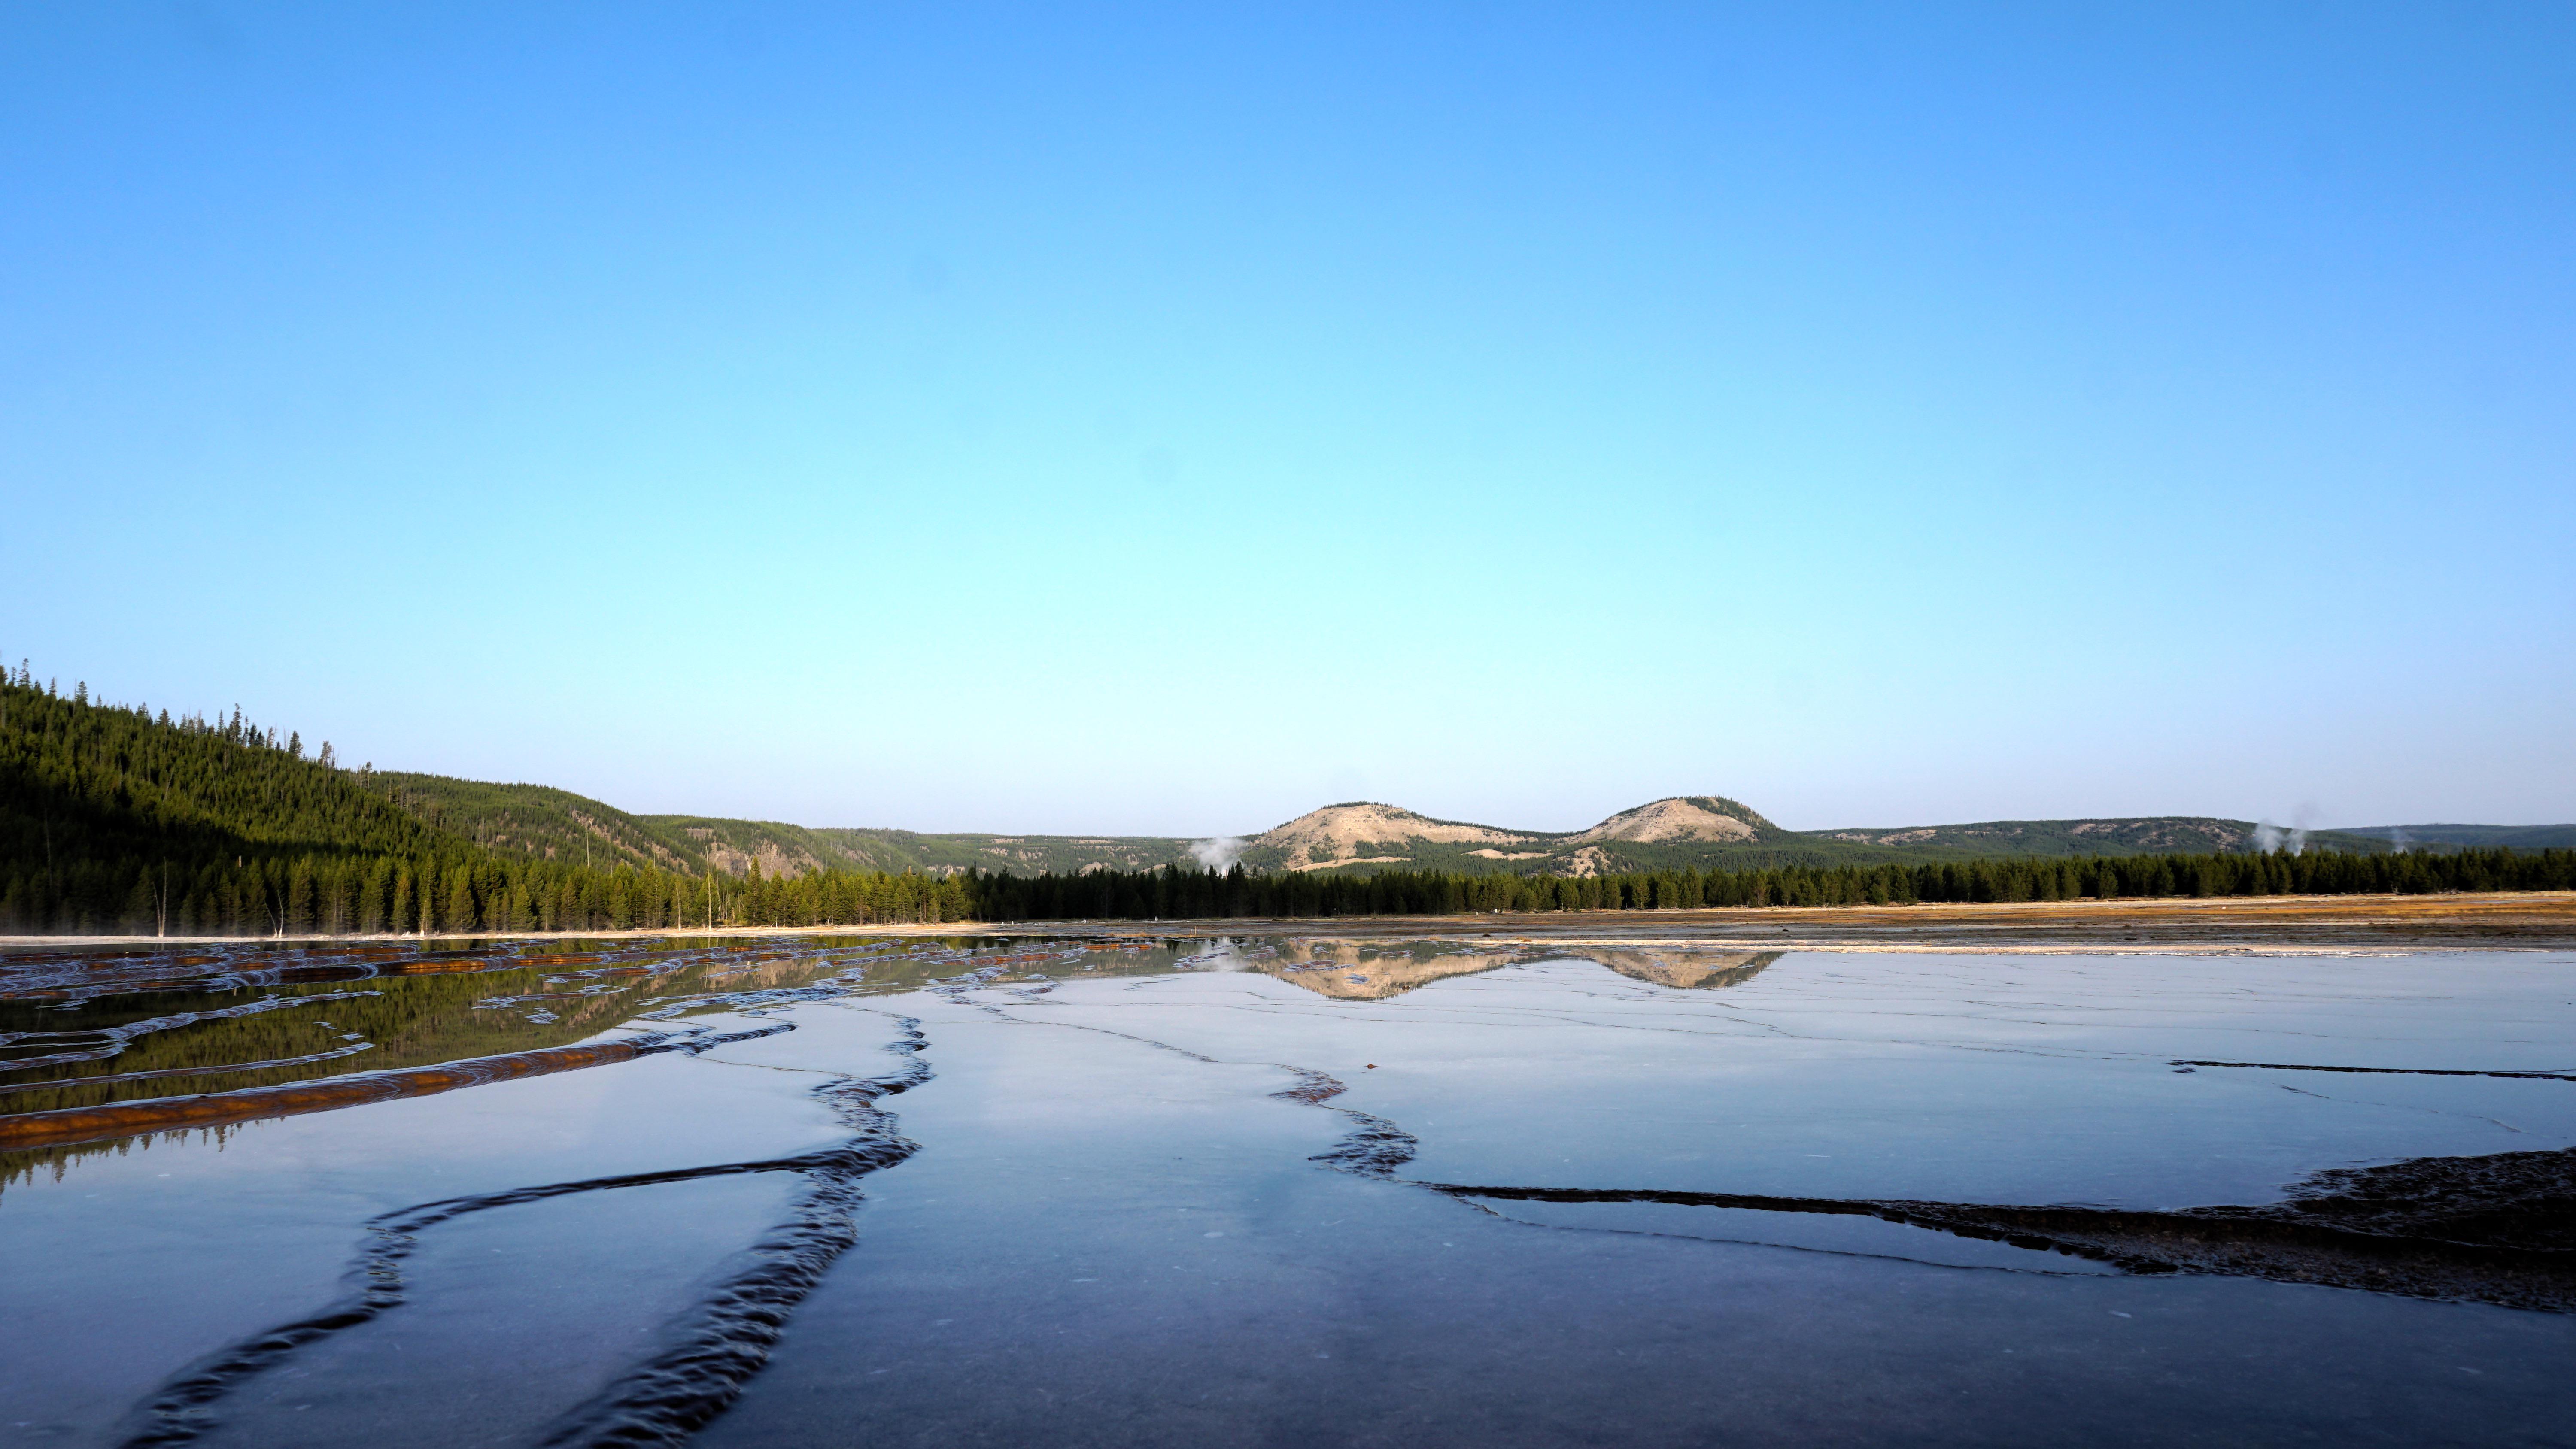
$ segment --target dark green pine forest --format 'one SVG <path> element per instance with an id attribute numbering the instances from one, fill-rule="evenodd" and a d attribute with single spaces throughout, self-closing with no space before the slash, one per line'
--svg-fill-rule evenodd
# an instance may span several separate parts
<path id="1" fill-rule="evenodd" d="M 982 920 L 1245 918 L 1764 907 L 2059 901 L 2084 899 L 2576 890 L 2576 850 L 2475 848 L 2440 855 L 2327 851 L 2052 858 L 1670 870 L 1569 877 L 1404 870 L 1255 874 L 1238 867 L 1222 875 L 1173 867 L 1151 872 L 979 877 L 976 896 Z"/>
<path id="2" fill-rule="evenodd" d="M 1736 868 L 1676 867 L 1577 877 L 1435 870 L 1224 872 L 1179 867 L 1015 873 L 920 862 L 918 837 L 683 817 L 631 817 L 566 792 L 343 768 L 331 751 L 242 716 L 176 718 L 38 685 L 24 668 L 0 677 L 0 933 L 256 936 L 564 931 L 1058 919 L 1171 919 L 2057 900 L 2084 898 L 2576 889 L 2576 849 L 2473 846 L 2444 853 L 2175 854 L 1843 863 L 1752 860 Z"/>
<path id="3" fill-rule="evenodd" d="M 341 768 L 329 750 L 234 714 L 217 720 L 93 702 L 81 686 L 67 696 L 38 684 L 22 669 L 0 686 L 0 934 L 87 933 L 251 936 L 555 930 L 955 920 L 971 913 L 972 882 L 962 876 L 846 869 L 772 878 L 753 860 L 741 876 L 682 858 L 669 868 L 639 863 L 640 850 L 521 852 L 504 849 L 451 826 L 401 778 Z"/>

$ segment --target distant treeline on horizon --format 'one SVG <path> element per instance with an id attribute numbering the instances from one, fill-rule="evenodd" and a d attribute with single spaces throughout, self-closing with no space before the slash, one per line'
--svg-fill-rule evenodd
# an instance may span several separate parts
<path id="1" fill-rule="evenodd" d="M 209 863 L 167 881 L 146 863 L 85 867 L 58 892 L 16 871 L 0 894 L 0 932 L 265 936 L 431 935 L 751 926 L 798 927 L 903 923 L 1355 917 L 1509 912 L 1614 911 L 2286 895 L 2393 894 L 2576 889 L 2576 851 L 2476 850 L 2438 856 L 2340 853 L 2168 856 L 1663 872 L 1573 878 L 1399 871 L 1362 875 L 1164 869 L 1029 877 L 973 872 L 942 876 L 825 870 L 794 877 L 697 877 L 637 870 L 599 871 L 527 861 L 302 855 Z"/>
<path id="2" fill-rule="evenodd" d="M 673 871 L 625 863 L 603 868 L 493 850 L 427 820 L 369 779 L 241 717 L 173 719 L 39 687 L 23 669 L 0 677 L 0 933 L 278 936 L 489 933 L 930 922 L 1343 916 L 2219 896 L 2576 889 L 2576 850 L 2475 848 L 2440 855 L 2343 853 L 2158 855 L 1660 870 L 1573 877 L 1393 870 L 1367 874 L 1164 868 L 1033 875 L 825 869 L 789 876 Z"/>
<path id="3" fill-rule="evenodd" d="M 1685 870 L 1565 877 L 1388 871 L 1372 875 L 1165 870 L 1024 878 L 1000 874 L 976 877 L 978 908 L 991 921 L 1420 915 L 1476 913 L 2057 901 L 2084 899 L 2576 890 L 2576 851 L 2479 849 L 2438 856 L 2333 852 L 2005 859 L 1936 863 Z"/>

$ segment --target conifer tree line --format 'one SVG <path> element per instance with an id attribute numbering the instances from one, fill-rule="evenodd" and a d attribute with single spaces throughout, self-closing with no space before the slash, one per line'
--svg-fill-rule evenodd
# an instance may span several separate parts
<path id="1" fill-rule="evenodd" d="M 957 877 L 844 871 L 788 879 L 614 867 L 605 869 L 493 852 L 424 820 L 338 764 L 327 744 L 309 758 L 299 735 L 262 727 L 241 716 L 180 718 L 91 700 L 84 683 L 67 695 L 22 667 L 0 673 L 0 933 L 231 935 L 433 933 L 951 921 L 971 914 L 971 884 Z"/>
<path id="2" fill-rule="evenodd" d="M 987 921 L 1351 916 L 1597 910 L 1671 910 L 1715 907 L 2067 901 L 2084 899 L 2576 890 L 2576 850 L 2470 849 L 2443 855 L 2327 852 L 2000 859 L 1937 863 L 1670 870 L 1568 877 L 1390 870 L 1370 875 L 1183 870 L 1038 876 L 978 875 L 974 883 L 979 919 Z"/>
<path id="3" fill-rule="evenodd" d="M 1370 874 L 1161 869 L 1024 876 L 830 870 L 780 877 L 585 865 L 499 852 L 441 828 L 369 783 L 369 769 L 340 769 L 327 742 L 309 758 L 299 736 L 256 725 L 236 710 L 214 719 L 105 704 L 36 680 L 25 666 L 0 672 L 0 932 L 271 936 L 559 931 L 917 922 L 1338 916 L 2219 896 L 2576 889 L 2576 850 L 2469 849 L 2449 854 L 2237 854 L 2005 859 L 1937 863 L 1662 870 L 1572 878 L 1393 870 Z"/>

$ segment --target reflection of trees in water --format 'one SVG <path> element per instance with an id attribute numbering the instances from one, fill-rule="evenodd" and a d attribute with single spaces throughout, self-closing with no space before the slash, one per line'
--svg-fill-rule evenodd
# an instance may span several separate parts
<path id="1" fill-rule="evenodd" d="M 213 1090 L 230 1090 L 569 1045 L 616 1026 L 665 996 L 776 989 L 834 976 L 864 962 L 889 975 L 906 969 L 829 942 L 796 955 L 765 942 L 725 943 L 720 948 L 556 954 L 533 958 L 503 947 L 445 958 L 317 962 L 302 952 L 225 963 L 250 971 L 137 982 L 130 990 L 85 996 L 72 1011 L 58 1010 L 41 994 L 19 1003 L 0 990 L 0 1026 L 32 1025 L 63 1034 L 142 1024 L 156 1027 L 88 1060 L 20 1071 L 0 1060 L 0 1111 L 12 1115 Z M 266 1066 L 354 1042 L 371 1047 L 363 1057 Z M 297 1003 L 281 1009 L 222 1016 L 273 997 Z"/>
<path id="2" fill-rule="evenodd" d="M 1785 953 L 1779 951 L 1735 952 L 1518 945 L 1508 948 L 1478 948 L 1438 942 L 1399 943 L 1312 939 L 1288 942 L 1277 961 L 1257 963 L 1262 971 L 1331 999 L 1368 1000 L 1391 998 L 1450 977 L 1480 973 L 1506 966 L 1561 960 L 1586 960 L 1623 975 L 1672 989 L 1699 990 L 1726 988 L 1749 981 Z"/>
<path id="3" fill-rule="evenodd" d="M 1032 972 L 1062 976 L 1150 974 L 1170 970 L 1178 943 L 1060 941 L 1017 945 L 998 937 L 875 938 L 847 937 L 664 939 L 642 942 L 433 941 L 419 944 L 322 943 L 0 959 L 0 1041 L 27 1055 L 63 1040 L 96 1048 L 83 1060 L 24 1068 L 1 1056 L 0 1124 L 41 1113 L 384 1073 L 568 1047 L 628 1022 L 662 1027 L 652 1016 L 677 1003 L 682 1018 L 738 1010 L 745 995 L 839 981 L 850 994 L 895 994 L 998 963 L 1004 982 Z M 221 1142 L 246 1124 L 161 1131 L 157 1124 L 121 1138 L 0 1150 L 0 1191 L 40 1173 L 58 1176 L 77 1158 L 186 1142 Z M 292 1006 L 223 1015 L 272 998 L 293 999 Z M 153 1028 L 112 1042 L 116 1029 Z"/>

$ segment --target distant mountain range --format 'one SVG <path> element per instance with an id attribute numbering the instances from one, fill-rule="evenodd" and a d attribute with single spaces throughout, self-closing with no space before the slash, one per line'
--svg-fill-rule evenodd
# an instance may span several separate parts
<path id="1" fill-rule="evenodd" d="M 824 828 L 715 817 L 634 814 L 549 786 L 476 782 L 422 774 L 375 772 L 365 781 L 429 823 L 491 849 L 550 858 L 742 875 L 756 862 L 768 876 L 834 868 L 945 873 L 972 868 L 1028 874 L 1237 863 L 1255 871 L 1422 869 L 1600 874 L 1627 870 L 2061 856 L 2230 851 L 2254 847 L 2257 822 L 2193 816 L 1997 821 L 1950 825 L 1791 831 L 1725 796 L 1676 796 L 1643 804 L 1576 832 L 1533 831 L 1446 820 L 1374 801 L 1329 805 L 1253 836 L 1200 841 L 1182 837 L 917 832 L 885 828 Z M 2370 852 L 2396 848 L 2455 849 L 2465 845 L 2576 846 L 2576 826 L 2416 825 L 2305 833 L 2307 847 Z"/>

